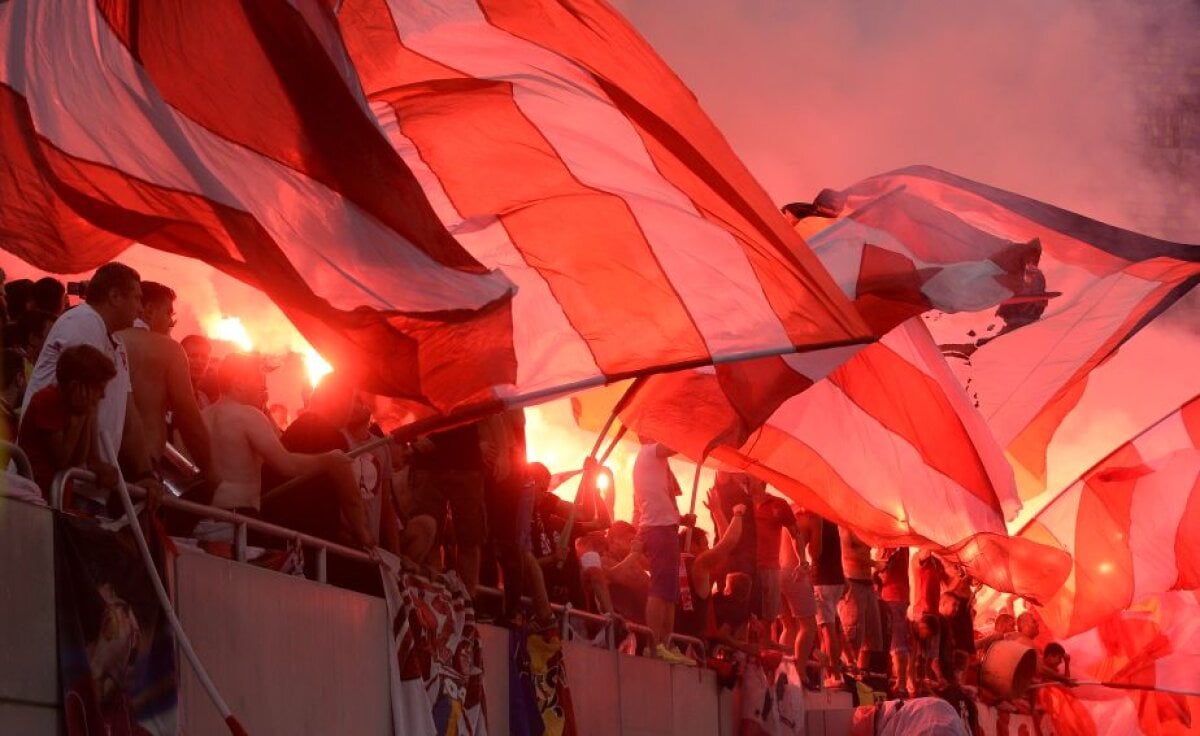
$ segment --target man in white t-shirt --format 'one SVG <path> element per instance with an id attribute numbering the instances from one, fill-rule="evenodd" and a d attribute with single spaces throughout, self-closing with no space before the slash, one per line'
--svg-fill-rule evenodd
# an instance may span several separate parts
<path id="1" fill-rule="evenodd" d="M 695 661 L 670 647 L 670 638 L 674 628 L 675 608 L 680 592 L 680 563 L 681 553 L 678 532 L 680 524 L 694 525 L 695 516 L 680 517 L 675 499 L 680 489 L 667 461 L 674 451 L 643 436 L 642 447 L 635 461 L 633 475 L 635 512 L 644 553 L 649 562 L 651 576 L 646 607 L 646 622 L 651 631 L 652 639 L 650 648 L 654 655 L 669 662 L 694 665 Z"/>
<path id="2" fill-rule="evenodd" d="M 114 262 L 100 267 L 88 283 L 85 303 L 63 313 L 51 328 L 33 371 L 25 397 L 25 404 L 40 390 L 55 383 L 58 358 L 67 347 L 86 344 L 96 348 L 112 361 L 118 373 L 108 385 L 98 407 L 97 432 L 107 435 L 113 447 L 118 450 L 122 468 L 131 482 L 140 484 L 152 491 L 161 492 L 162 487 L 154 474 L 140 419 L 131 399 L 131 385 L 128 360 L 123 344 L 113 335 L 131 326 L 141 311 L 141 278 L 133 268 Z"/>

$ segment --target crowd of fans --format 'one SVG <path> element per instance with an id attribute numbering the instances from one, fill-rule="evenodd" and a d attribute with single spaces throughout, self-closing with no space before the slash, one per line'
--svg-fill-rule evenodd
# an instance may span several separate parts
<path id="1" fill-rule="evenodd" d="M 263 360 L 236 352 L 214 362 L 211 342 L 199 334 L 173 339 L 176 294 L 166 285 L 145 281 L 130 267 L 110 262 L 87 283 L 68 285 L 51 278 L 4 283 L 3 438 L 17 443 L 29 458 L 35 482 L 47 496 L 56 473 L 71 466 L 93 470 L 95 483 L 74 482 L 67 505 L 77 513 L 113 514 L 117 472 L 146 491 L 152 503 L 164 493 L 163 478 L 178 472 L 177 453 L 189 459 L 195 472 L 172 489 L 190 500 L 234 511 L 359 549 L 383 548 L 420 567 L 456 570 L 470 592 L 482 584 L 502 587 L 504 597 L 492 605 L 479 596 L 479 611 L 506 626 L 556 626 L 552 604 L 567 604 L 608 618 L 615 625 L 642 624 L 638 650 L 675 664 L 698 663 L 674 642 L 678 633 L 728 651 L 758 656 L 773 652 L 794 655 L 810 688 L 870 680 L 893 696 L 953 695 L 972 682 L 986 648 L 1008 638 L 1035 646 L 1039 635 L 1036 616 L 1001 614 L 986 637 L 973 627 L 974 583 L 961 569 L 927 550 L 873 549 L 846 529 L 769 493 L 764 483 L 744 474 L 720 472 L 706 502 L 716 531 L 714 540 L 678 509 L 680 486 L 668 465 L 671 449 L 644 437 L 633 471 L 634 519 L 614 519 L 613 477 L 592 460 L 585 464 L 574 504 L 559 498 L 549 469 L 526 460 L 524 414 L 516 409 L 400 444 L 377 442 L 384 434 L 372 419 L 372 398 L 338 372 L 318 383 L 301 414 L 289 423 L 286 408 L 270 402 Z M 193 537 L 208 550 L 229 554 L 235 537 L 232 524 L 170 516 L 171 533 Z M 370 565 L 330 556 L 329 581 L 381 595 L 378 571 Z M 1050 644 L 1039 656 L 1039 677 L 1069 683 L 1069 661 L 1060 645 Z M 269 548 L 279 541 L 251 535 L 250 544 Z"/>

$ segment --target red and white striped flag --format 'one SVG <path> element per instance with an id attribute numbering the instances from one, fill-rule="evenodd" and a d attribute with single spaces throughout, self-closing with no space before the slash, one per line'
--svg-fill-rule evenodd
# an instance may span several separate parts
<path id="1" fill-rule="evenodd" d="M 1098 736 L 1147 736 L 1200 733 L 1200 697 L 1193 693 L 1200 693 L 1200 608 L 1195 591 L 1158 594 L 1107 618 L 1096 626 L 1061 642 L 1071 657 L 1071 675 L 1083 681 L 1109 683 L 1117 687 L 1082 686 L 1068 691 L 1078 704 L 1070 709 L 1074 726 L 1082 719 L 1077 716 L 1080 706 L 1087 716 L 1082 728 L 1068 729 L 1059 723 L 1064 709 L 1051 713 L 1057 733 L 1086 733 Z"/>
<path id="2" fill-rule="evenodd" d="M 842 216 L 835 221 L 809 219 L 799 224 L 819 259 L 875 332 L 883 335 L 908 319 L 934 309 L 949 313 L 994 307 L 1024 291 L 1023 275 L 1026 263 L 1036 263 L 1042 249 L 1032 236 L 1019 242 L 995 236 L 979 223 L 967 222 L 951 209 L 953 202 L 935 186 L 922 186 L 885 176 L 868 179 L 830 198 Z M 804 354 L 744 361 L 711 369 L 650 377 L 622 416 L 637 432 L 652 435 L 692 458 L 702 457 L 718 445 L 740 446 L 784 401 L 813 385 L 864 347 L 848 346 Z M 828 225 L 818 230 L 810 229 L 812 221 Z"/>
<path id="3" fill-rule="evenodd" d="M 512 285 L 502 274 L 486 269 L 459 246 L 440 223 L 412 174 L 382 135 L 361 94 L 331 16 L 316 2 L 99 2 L 14 0 L 0 4 L 0 238 L 5 248 L 46 271 L 86 271 L 117 256 L 134 241 L 201 259 L 265 291 L 329 357 L 369 369 L 379 389 L 444 400 L 507 379 L 515 363 L 508 331 Z M 487 369 L 462 370 L 448 351 L 429 348 L 451 342 L 477 349 Z"/>
<path id="4" fill-rule="evenodd" d="M 516 378 L 498 391 L 503 398 L 559 394 L 656 369 L 686 367 L 863 340 L 869 331 L 798 235 L 793 232 L 682 83 L 626 21 L 603 2 L 419 1 L 345 0 L 337 17 L 372 109 L 391 142 L 417 176 L 445 225 L 478 260 L 507 274 L 519 287 L 512 306 Z"/>
<path id="5" fill-rule="evenodd" d="M 1005 521 L 1019 509 L 1011 471 L 987 428 L 961 390 L 921 320 L 914 318 L 862 351 L 811 388 L 789 399 L 741 447 L 717 446 L 711 456 L 726 466 L 741 468 L 766 481 L 814 513 L 848 527 L 874 546 L 936 545 L 966 566 L 971 574 L 991 586 L 1042 600 L 1060 587 L 1069 569 L 1069 558 L 1057 548 L 1008 537 Z"/>
<path id="6" fill-rule="evenodd" d="M 1022 502 L 1030 513 L 1076 481 L 1101 459 L 1200 393 L 1200 371 L 1194 370 L 1200 300 L 1193 292 L 1200 279 L 1200 246 L 1168 242 L 1109 226 L 1046 204 L 926 168 L 914 168 L 890 176 L 890 184 L 935 189 L 967 221 L 983 224 L 1001 237 L 1018 240 L 1036 237 L 1042 245 L 1040 260 L 1028 276 L 1029 292 L 1043 292 L 1047 298 L 971 314 L 925 316 L 929 327 L 1013 465 Z"/>
<path id="7" fill-rule="evenodd" d="M 1118 449 L 1040 511 L 1019 533 L 1026 540 L 1060 545 L 1073 556 L 1072 571 L 1062 588 L 1052 597 L 1042 601 L 1041 615 L 1053 632 L 1064 637 L 1086 630 L 1149 596 L 1177 589 L 1200 590 L 1200 398 L 1196 398 Z"/>
<path id="8" fill-rule="evenodd" d="M 871 333 L 724 142 L 688 91 L 620 17 L 601 4 L 345 1 L 332 11 L 319 1 L 108 3 L 14 0 L 0 5 L 0 228 L 7 248 L 47 270 L 83 270 L 112 258 L 133 241 L 202 259 L 264 290 L 333 363 L 367 372 L 374 390 L 416 400 L 439 412 L 504 400 L 517 404 L 647 371 L 862 341 Z"/>

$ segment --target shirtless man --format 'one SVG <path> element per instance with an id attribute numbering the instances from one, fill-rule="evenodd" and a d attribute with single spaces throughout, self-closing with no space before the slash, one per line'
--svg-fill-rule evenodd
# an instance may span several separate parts
<path id="1" fill-rule="evenodd" d="M 256 357 L 232 353 L 224 358 L 217 373 L 221 397 L 201 413 L 210 432 L 212 452 L 216 471 L 222 479 L 214 494 L 213 506 L 256 515 L 261 507 L 261 477 L 264 463 L 283 475 L 300 476 L 323 472 L 329 474 L 340 507 L 347 536 L 362 547 L 372 548 L 375 540 L 368 527 L 366 512 L 360 499 L 350 457 L 345 452 L 334 451 L 317 454 L 292 453 L 283 446 L 268 417 L 258 409 L 266 399 L 266 380 Z M 219 536 L 227 536 L 223 527 Z"/>
<path id="2" fill-rule="evenodd" d="M 781 591 L 783 606 L 781 644 L 792 647 L 798 666 L 804 669 L 812 654 L 817 639 L 818 631 L 816 616 L 817 606 L 812 578 L 812 561 L 819 559 L 822 549 L 822 521 L 820 517 L 809 512 L 798 504 L 792 503 L 790 508 L 796 523 L 794 535 L 780 536 L 780 559 L 782 572 Z M 811 689 L 815 689 L 820 682 L 809 677 L 807 681 Z"/>
<path id="3" fill-rule="evenodd" d="M 142 303 L 141 318 L 148 329 L 134 327 L 122 330 L 119 334 L 129 358 L 134 402 L 142 421 L 145 440 L 152 459 L 156 463 L 161 459 L 168 439 L 168 412 L 191 458 L 206 478 L 215 480 L 208 432 L 201 417 L 189 373 L 189 362 L 183 348 L 168 336 L 175 322 L 174 311 L 175 291 L 161 284 L 145 281 L 142 285 Z"/>

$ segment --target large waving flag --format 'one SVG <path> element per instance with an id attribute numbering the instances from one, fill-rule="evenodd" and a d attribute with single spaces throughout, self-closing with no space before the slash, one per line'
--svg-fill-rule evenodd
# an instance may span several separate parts
<path id="1" fill-rule="evenodd" d="M 1088 630 L 1107 618 L 1152 595 L 1173 590 L 1200 590 L 1200 398 L 1196 398 L 1115 451 L 1040 511 L 1020 532 L 1021 537 L 1031 541 L 1059 544 L 1073 556 L 1072 570 L 1065 584 L 1053 597 L 1042 601 L 1041 615 L 1054 633 L 1065 636 Z"/>
<path id="2" fill-rule="evenodd" d="M 1042 203 L 921 166 L 879 177 L 875 185 L 881 191 L 905 185 L 907 191 L 926 191 L 967 219 L 1006 239 L 1038 238 L 1043 253 L 1026 278 L 1031 299 L 975 314 L 927 315 L 927 323 L 1013 465 L 1022 500 L 1031 512 L 1073 483 L 1104 457 L 1200 393 L 1200 372 L 1193 369 L 1200 303 L 1192 293 L 1200 278 L 1200 246 L 1168 242 L 1113 227 Z"/>
<path id="3" fill-rule="evenodd" d="M 392 144 L 415 173 L 445 225 L 478 260 L 504 271 L 519 287 L 513 306 L 513 340 L 517 361 L 515 381 L 500 390 L 503 396 L 560 393 L 663 367 L 677 368 L 860 341 L 869 331 L 700 108 L 693 95 L 621 17 L 601 2 L 420 1 L 346 0 L 337 17 L 371 106 Z"/>
<path id="4" fill-rule="evenodd" d="M 1105 619 L 1094 627 L 1062 642 L 1071 657 L 1072 675 L 1080 680 L 1107 683 L 1112 687 L 1083 686 L 1069 691 L 1068 696 L 1074 701 L 1069 708 L 1052 709 L 1056 733 L 1086 733 L 1101 736 L 1156 736 L 1162 734 L 1191 734 L 1200 732 L 1200 670 L 1200 605 L 1193 591 L 1158 594 Z"/>
<path id="5" fill-rule="evenodd" d="M 0 5 L 0 157 L 0 231 L 13 252 L 47 270 L 82 270 L 112 258 L 133 240 L 204 260 L 264 290 L 334 363 L 365 370 L 375 391 L 418 400 L 437 412 L 497 401 L 527 402 L 631 374 L 863 341 L 871 333 L 743 167 L 683 85 L 619 16 L 601 4 L 493 3 L 320 2 L 105 3 L 14 0 Z"/>
<path id="6" fill-rule="evenodd" d="M 0 5 L 0 239 L 13 253 L 45 270 L 73 272 L 93 268 L 115 257 L 133 241 L 201 259 L 264 290 L 317 346 L 332 357 L 368 368 L 381 390 L 450 401 L 511 377 L 515 362 L 510 338 L 512 283 L 478 263 L 445 231 L 408 168 L 383 137 L 360 94 L 332 18 L 315 2 L 94 2 L 13 0 Z M 477 350 L 481 366 L 460 368 L 450 348 Z"/>

